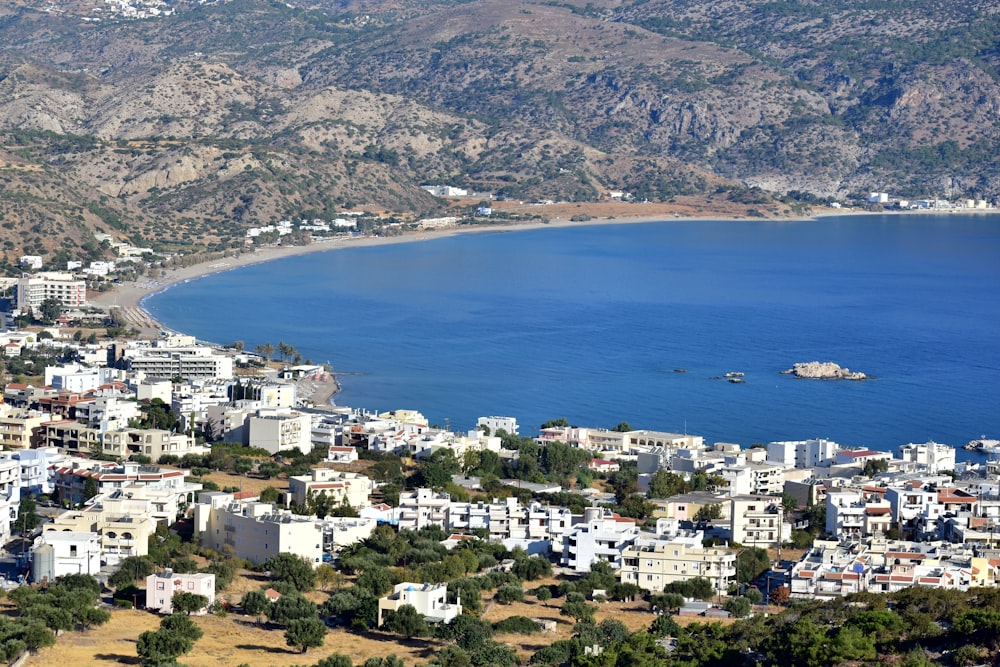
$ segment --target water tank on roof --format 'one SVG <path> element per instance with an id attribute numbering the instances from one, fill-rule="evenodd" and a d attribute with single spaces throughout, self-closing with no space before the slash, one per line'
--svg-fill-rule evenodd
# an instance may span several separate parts
<path id="1" fill-rule="evenodd" d="M 54 547 L 48 544 L 43 544 L 32 550 L 32 559 L 31 576 L 32 582 L 38 583 L 47 580 L 51 581 L 55 579 L 55 558 Z"/>

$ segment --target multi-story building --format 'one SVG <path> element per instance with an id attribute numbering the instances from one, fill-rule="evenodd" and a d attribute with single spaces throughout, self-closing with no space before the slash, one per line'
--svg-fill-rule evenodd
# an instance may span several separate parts
<path id="1" fill-rule="evenodd" d="M 148 555 L 149 538 L 155 533 L 157 523 L 153 516 L 153 504 L 145 499 L 128 497 L 119 494 L 96 497 L 91 504 L 79 510 L 70 510 L 59 515 L 50 523 L 44 525 L 44 532 L 92 532 L 100 535 L 101 553 L 106 562 L 113 564 L 126 557 Z"/>
<path id="2" fill-rule="evenodd" d="M 910 443 L 899 447 L 900 455 L 903 461 L 916 464 L 925 467 L 927 472 L 934 474 L 955 470 L 956 460 L 956 453 L 955 448 L 931 441 L 923 444 L 916 444 Z"/>
<path id="3" fill-rule="evenodd" d="M 356 509 L 370 505 L 369 497 L 375 487 L 371 479 L 359 473 L 337 471 L 330 468 L 313 468 L 309 475 L 293 476 L 289 478 L 289 496 L 291 501 L 300 507 L 305 505 L 310 492 L 315 495 L 326 494 L 335 504 L 339 505 L 345 502 Z"/>
<path id="4" fill-rule="evenodd" d="M 11 459 L 0 459 L 0 540 L 0 544 L 6 544 L 10 539 L 12 532 L 12 526 L 16 521 L 18 517 L 20 497 L 20 465 L 18 461 Z"/>
<path id="5" fill-rule="evenodd" d="M 125 488 L 137 485 L 170 492 L 175 498 L 178 507 L 194 501 L 196 493 L 202 489 L 200 484 L 189 482 L 190 470 L 175 469 L 157 465 L 146 465 L 130 462 L 119 464 L 108 462 L 93 461 L 74 459 L 69 464 L 53 470 L 53 484 L 61 501 L 70 505 L 76 505 L 84 502 L 87 480 L 92 478 L 99 494 L 107 495 Z"/>
<path id="6" fill-rule="evenodd" d="M 312 450 L 311 434 L 311 419 L 308 414 L 295 412 L 286 408 L 270 409 L 259 409 L 259 411 L 249 417 L 247 424 L 247 444 L 252 447 L 264 449 L 273 454 L 297 448 L 304 453 Z"/>
<path id="7" fill-rule="evenodd" d="M 173 614 L 173 595 L 183 592 L 204 596 L 207 600 L 206 606 L 196 613 L 204 614 L 215 601 L 215 575 L 210 573 L 175 573 L 169 568 L 161 572 L 149 575 L 146 579 L 146 609 L 155 611 L 162 614 Z"/>
<path id="8" fill-rule="evenodd" d="M 215 378 L 228 379 L 233 377 L 233 360 L 230 356 L 216 353 L 212 348 L 203 346 L 177 347 L 145 347 L 131 346 L 122 350 L 123 355 L 120 361 L 124 368 L 134 373 L 140 373 L 147 377 L 170 378 L 180 377 L 186 380 Z"/>
<path id="9" fill-rule="evenodd" d="M 779 498 L 768 496 L 737 496 L 730 499 L 730 525 L 732 542 L 752 547 L 768 548 L 777 546 L 791 537 L 791 527 L 784 522 Z"/>
<path id="10" fill-rule="evenodd" d="M 158 429 L 125 428 L 109 430 L 100 426 L 92 426 L 68 419 L 42 423 L 40 430 L 40 444 L 46 447 L 56 447 L 68 454 L 86 454 L 99 453 L 120 458 L 127 458 L 136 454 L 148 456 L 155 461 L 164 455 L 171 454 L 180 457 L 186 454 L 206 454 L 210 449 L 196 444 L 194 437 L 188 434 Z"/>
<path id="11" fill-rule="evenodd" d="M 0 453 L 0 458 L 15 460 L 19 465 L 19 485 L 21 495 L 33 494 L 38 495 L 49 495 L 53 493 L 54 487 L 52 477 L 52 469 L 63 464 L 65 458 L 56 448 L 43 448 L 39 449 L 24 449 Z"/>
<path id="12" fill-rule="evenodd" d="M 429 488 L 419 488 L 411 492 L 404 492 L 400 493 L 398 504 L 398 525 L 399 529 L 417 530 L 429 525 L 446 526 L 447 510 L 451 503 L 451 496 L 445 492 L 435 493 Z"/>
<path id="13" fill-rule="evenodd" d="M 487 427 L 490 434 L 496 434 L 500 429 L 511 435 L 518 435 L 518 431 L 519 427 L 516 418 L 512 417 L 498 416 L 488 416 L 486 417 L 479 417 L 477 421 L 477 428 Z"/>
<path id="14" fill-rule="evenodd" d="M 632 583 L 650 592 L 663 592 L 665 585 L 698 577 L 708 578 L 720 593 L 725 593 L 730 581 L 734 581 L 736 576 L 736 552 L 727 548 L 694 546 L 681 541 L 675 542 L 657 541 L 650 544 L 635 544 L 623 549 L 620 578 L 623 583 Z"/>
<path id="15" fill-rule="evenodd" d="M 260 564 L 280 553 L 290 553 L 300 556 L 315 566 L 321 563 L 324 539 L 322 522 L 313 517 L 304 517 L 280 510 L 271 504 L 257 502 L 237 503 L 232 494 L 212 492 L 199 494 L 199 502 L 195 506 L 195 527 L 201 538 L 201 546 L 216 551 L 231 550 L 237 557 L 246 559 L 255 564 Z"/>
<path id="16" fill-rule="evenodd" d="M 40 442 L 40 429 L 42 424 L 52 419 L 50 414 L 31 409 L 19 408 L 0 404 L 0 445 L 5 450 L 26 450 L 38 446 Z"/>
<path id="17" fill-rule="evenodd" d="M 581 573 L 590 571 L 591 565 L 599 560 L 609 562 L 615 570 L 621 567 L 621 559 L 623 550 L 635 542 L 638 537 L 638 530 L 634 519 L 624 518 L 603 508 L 587 508 L 584 512 L 583 520 L 573 526 L 563 537 L 562 565 Z"/>
<path id="18" fill-rule="evenodd" d="M 57 299 L 65 309 L 78 309 L 87 306 L 86 293 L 86 281 L 78 280 L 68 273 L 52 272 L 41 272 L 33 274 L 24 274 L 18 279 L 17 288 L 17 307 L 20 312 L 31 311 L 37 313 L 43 302 L 49 299 Z"/>
<path id="19" fill-rule="evenodd" d="M 378 613 L 378 626 L 382 625 L 385 611 L 396 611 L 404 605 L 410 605 L 429 622 L 436 623 L 447 623 L 461 614 L 462 608 L 460 603 L 447 603 L 447 585 L 443 583 L 435 584 L 427 583 L 419 584 L 408 582 L 403 582 L 394 586 L 393 593 L 379 600 Z"/>
<path id="20" fill-rule="evenodd" d="M 788 441 L 772 442 L 767 445 L 767 462 L 787 468 L 804 469 L 830 465 L 833 461 L 837 451 L 841 448 L 837 443 L 823 439 L 813 439 L 801 441 Z"/>
<path id="21" fill-rule="evenodd" d="M 893 525 L 891 505 L 882 496 L 877 489 L 842 489 L 829 491 L 826 496 L 826 533 L 840 539 L 855 539 L 874 536 L 880 537 L 885 535 Z"/>

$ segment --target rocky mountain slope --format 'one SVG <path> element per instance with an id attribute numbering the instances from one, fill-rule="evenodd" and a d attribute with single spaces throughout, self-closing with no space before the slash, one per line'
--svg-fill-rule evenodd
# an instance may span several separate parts
<path id="1" fill-rule="evenodd" d="M 56 13 L 36 3 L 5 3 L 0 12 L 0 237 L 6 261 L 23 252 L 102 255 L 90 232 L 95 228 L 166 249 L 214 250 L 240 245 L 245 227 L 295 216 L 332 218 L 336 211 L 360 207 L 409 215 L 438 215 L 446 204 L 419 189 L 420 183 L 446 183 L 518 198 L 592 200 L 621 189 L 650 200 L 720 192 L 767 213 L 774 203 L 767 191 L 805 201 L 882 190 L 902 196 L 994 197 L 999 193 L 1000 21 L 996 5 L 983 1 L 856 0 L 838 3 L 677 0 L 566 2 L 479 0 L 470 2 L 319 0 L 303 8 L 262 0 L 234 0 L 216 5 L 172 4 L 174 15 L 134 20 L 110 16 L 98 5 L 66 4 Z"/>

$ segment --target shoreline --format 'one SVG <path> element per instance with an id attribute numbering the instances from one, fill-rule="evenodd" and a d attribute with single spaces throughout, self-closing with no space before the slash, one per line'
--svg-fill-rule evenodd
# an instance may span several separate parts
<path id="1" fill-rule="evenodd" d="M 145 278 L 116 286 L 106 291 L 88 294 L 88 305 L 105 309 L 122 308 L 129 324 L 140 330 L 143 336 L 156 336 L 160 330 L 170 330 L 154 318 L 143 306 L 145 300 L 178 284 L 251 265 L 312 253 L 345 249 L 427 241 L 469 234 L 504 233 L 571 227 L 701 221 L 755 221 L 755 218 L 718 216 L 672 216 L 667 214 L 616 218 L 596 217 L 586 221 L 572 221 L 568 219 L 558 219 L 547 222 L 521 222 L 455 227 L 438 230 L 420 230 L 387 237 L 366 236 L 355 238 L 335 237 L 300 246 L 271 246 L 240 253 L 228 258 L 202 262 L 185 267 L 169 270 L 163 278 Z M 768 222 L 802 222 L 832 215 L 869 214 L 856 211 L 823 212 L 811 216 L 759 219 Z"/>
<path id="2" fill-rule="evenodd" d="M 429 241 L 469 234 L 504 233 L 573 227 L 703 221 L 722 222 L 760 222 L 783 223 L 814 221 L 826 217 L 886 215 L 900 212 L 873 212 L 855 209 L 828 209 L 824 208 L 809 215 L 774 218 L 758 218 L 720 214 L 688 215 L 665 212 L 650 215 L 615 217 L 602 216 L 583 221 L 573 221 L 568 218 L 558 218 L 544 222 L 508 222 L 405 232 L 401 235 L 384 237 L 368 236 L 354 238 L 336 237 L 300 246 L 271 246 L 240 253 L 224 259 L 209 260 L 181 268 L 169 270 L 164 277 L 157 279 L 147 278 L 119 285 L 106 291 L 88 294 L 88 304 L 105 309 L 121 308 L 129 325 L 139 330 L 141 337 L 155 337 L 163 330 L 171 331 L 151 315 L 143 305 L 146 299 L 169 289 L 175 285 L 219 273 L 257 264 L 311 253 L 365 247 Z M 996 214 L 995 210 L 950 211 L 950 213 Z M 904 211 L 913 214 L 934 213 L 938 211 Z"/>

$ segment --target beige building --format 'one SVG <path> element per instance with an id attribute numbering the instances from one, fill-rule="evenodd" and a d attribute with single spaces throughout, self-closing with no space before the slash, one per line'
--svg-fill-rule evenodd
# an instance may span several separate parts
<path id="1" fill-rule="evenodd" d="M 270 503 L 251 502 L 247 503 L 236 502 L 232 493 L 207 492 L 200 494 L 195 509 L 195 530 L 200 535 L 201 547 L 221 552 L 230 551 L 237 557 L 245 559 L 255 564 L 260 564 L 280 553 L 292 553 L 304 558 L 315 566 L 320 563 L 323 551 L 323 532 L 322 523 L 313 517 L 304 517 L 280 510 Z"/>
<path id="2" fill-rule="evenodd" d="M 41 438 L 40 446 L 57 447 L 64 452 L 88 454 L 95 452 L 120 458 L 127 458 L 135 453 L 149 456 L 154 462 L 166 454 L 172 454 L 180 457 L 188 453 L 203 454 L 210 452 L 208 448 L 197 445 L 192 435 L 159 429 L 144 429 L 128 428 L 117 430 L 105 430 L 69 420 L 43 422 L 39 430 Z"/>
<path id="3" fill-rule="evenodd" d="M 731 542 L 749 547 L 766 548 L 775 547 L 791 538 L 791 526 L 784 523 L 781 507 L 781 499 L 773 496 L 754 496 L 747 495 L 730 498 L 730 518 Z"/>
<path id="4" fill-rule="evenodd" d="M 93 504 L 81 510 L 70 510 L 56 517 L 52 523 L 45 524 L 44 531 L 71 532 L 93 532 L 100 534 L 101 553 L 110 564 L 126 557 L 147 555 L 149 538 L 155 533 L 156 522 L 152 516 L 151 504 L 145 500 L 120 497 L 99 499 Z"/>
<path id="5" fill-rule="evenodd" d="M 34 410 L 15 408 L 0 403 L 0 443 L 4 450 L 21 449 L 30 449 L 39 445 L 41 425 L 53 419 L 49 414 Z"/>
<path id="6" fill-rule="evenodd" d="M 708 578 L 720 593 L 726 592 L 729 582 L 736 578 L 736 551 L 719 547 L 706 548 L 681 542 L 659 542 L 653 545 L 635 545 L 625 548 L 622 553 L 622 565 L 619 575 L 622 583 L 631 583 L 651 592 L 663 592 L 665 585 L 698 577 Z"/>
<path id="7" fill-rule="evenodd" d="M 312 468 L 310 475 L 289 477 L 289 493 L 290 501 L 299 506 L 305 505 L 309 492 L 318 495 L 324 492 L 337 506 L 345 502 L 353 508 L 362 508 L 370 505 L 369 496 L 374 490 L 374 483 L 366 476 L 358 473 L 338 471 L 330 468 Z"/>

